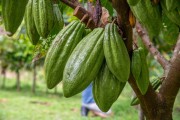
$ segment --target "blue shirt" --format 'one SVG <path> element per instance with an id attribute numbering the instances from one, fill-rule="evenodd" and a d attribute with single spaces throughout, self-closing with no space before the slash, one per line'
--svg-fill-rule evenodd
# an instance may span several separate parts
<path id="1" fill-rule="evenodd" d="M 82 103 L 86 104 L 93 103 L 94 103 L 94 100 L 92 90 L 92 82 L 82 93 Z"/>

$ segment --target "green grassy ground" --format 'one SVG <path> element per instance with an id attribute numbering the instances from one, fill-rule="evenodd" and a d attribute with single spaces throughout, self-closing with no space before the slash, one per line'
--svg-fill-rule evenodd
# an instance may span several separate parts
<path id="1" fill-rule="evenodd" d="M 15 88 L 13 87 L 15 83 L 15 80 L 11 78 L 12 79 L 7 79 L 6 89 L 0 89 L 0 120 L 101 120 L 101 118 L 97 117 L 91 117 L 91 113 L 88 118 L 84 118 L 80 116 L 81 97 L 81 93 L 73 97 L 69 98 L 65 98 L 62 96 L 62 92 L 61 85 L 58 86 L 58 94 L 53 94 L 54 90 L 49 91 L 48 95 L 46 92 L 46 87 L 43 80 L 38 79 L 37 85 L 38 85 L 36 90 L 37 90 L 36 94 L 31 93 L 31 79 L 25 76 L 28 80 L 22 80 L 21 84 L 22 88 L 20 92 L 17 92 Z M 137 107 L 131 107 L 130 104 L 132 92 L 130 87 L 127 83 L 125 90 L 122 93 L 118 100 L 113 104 L 112 109 L 113 113 L 114 113 L 113 117 L 108 118 L 107 120 L 138 120 L 138 114 Z M 174 112 L 174 120 L 179 120 L 180 116 L 180 101 L 176 100 Z M 180 95 L 178 95 L 178 98 L 180 98 Z M 2 81 L 1 78 L 0 76 L 0 81 Z"/>

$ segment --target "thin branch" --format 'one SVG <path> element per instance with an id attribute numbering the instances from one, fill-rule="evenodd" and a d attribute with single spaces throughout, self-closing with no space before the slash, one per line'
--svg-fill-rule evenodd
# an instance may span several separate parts
<path id="1" fill-rule="evenodd" d="M 177 42 L 175 47 L 174 50 L 173 57 L 172 55 L 171 62 L 173 62 L 176 58 L 177 56 L 180 51 L 180 34 L 179 34 Z"/>
<path id="2" fill-rule="evenodd" d="M 169 61 L 167 61 L 161 54 L 158 50 L 153 44 L 150 39 L 147 32 L 141 25 L 138 21 L 136 24 L 136 26 L 137 32 L 142 39 L 143 42 L 146 47 L 149 51 L 160 64 L 164 69 L 165 71 L 166 69 L 166 67 L 167 69 L 169 65 Z"/>

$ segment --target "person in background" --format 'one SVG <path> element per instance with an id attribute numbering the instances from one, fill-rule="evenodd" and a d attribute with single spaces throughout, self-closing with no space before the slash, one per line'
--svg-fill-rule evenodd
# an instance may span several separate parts
<path id="1" fill-rule="evenodd" d="M 83 116 L 88 116 L 89 111 L 92 111 L 94 115 L 101 116 L 99 117 L 105 118 L 111 116 L 112 114 L 111 110 L 110 110 L 107 112 L 102 112 L 97 105 L 94 100 L 92 90 L 92 82 L 82 93 L 82 99 L 81 114 Z"/>

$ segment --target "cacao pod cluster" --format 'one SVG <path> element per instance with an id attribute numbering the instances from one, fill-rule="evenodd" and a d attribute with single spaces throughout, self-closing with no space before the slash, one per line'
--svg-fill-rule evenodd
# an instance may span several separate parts
<path id="1" fill-rule="evenodd" d="M 53 42 L 49 49 L 45 59 L 45 75 L 47 87 L 51 89 L 55 87 L 58 83 L 62 81 L 63 87 L 63 93 L 65 97 L 70 97 L 79 93 L 85 89 L 93 81 L 93 93 L 95 101 L 101 110 L 105 112 L 109 110 L 112 105 L 117 99 L 122 91 L 129 77 L 130 71 L 130 59 L 126 48 L 122 38 L 119 34 L 118 30 L 116 25 L 112 23 L 107 24 L 105 28 L 96 28 L 93 30 L 86 29 L 84 24 L 78 21 L 73 21 L 61 30 L 56 37 Z"/>
<path id="2" fill-rule="evenodd" d="M 41 37 L 43 38 L 47 38 L 49 34 L 55 31 L 59 31 L 63 28 L 64 24 L 61 12 L 58 6 L 58 4 L 53 4 L 51 0 L 2 0 L 2 10 L 3 20 L 6 31 L 10 32 L 9 36 L 11 36 L 16 32 L 22 21 L 24 16 L 25 22 L 26 30 L 29 38 L 33 45 L 36 45 Z"/>

